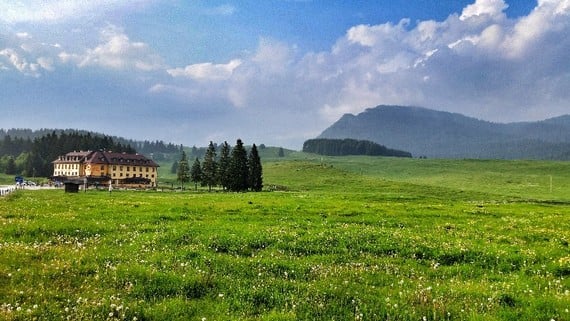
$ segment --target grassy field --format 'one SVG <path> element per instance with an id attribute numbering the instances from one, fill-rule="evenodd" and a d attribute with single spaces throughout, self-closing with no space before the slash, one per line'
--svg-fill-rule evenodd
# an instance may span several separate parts
<path id="1" fill-rule="evenodd" d="M 0 320 L 410 320 L 570 320 L 570 173 L 568 163 L 516 161 L 426 160 L 355 157 L 324 158 L 302 154 L 264 163 L 265 193 L 150 192 L 98 191 L 66 195 L 62 190 L 20 191 L 0 200 Z"/>

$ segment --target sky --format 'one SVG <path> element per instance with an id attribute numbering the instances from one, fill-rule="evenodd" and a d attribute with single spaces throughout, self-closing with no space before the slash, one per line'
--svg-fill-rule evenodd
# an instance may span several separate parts
<path id="1" fill-rule="evenodd" d="M 570 113 L 570 0 L 356 0 L 352 1 L 314 0 L 195 0 L 0 0 L 0 128 L 67 128 L 84 129 L 139 140 L 158 140 L 191 146 L 206 146 L 210 141 L 234 143 L 239 137 L 247 144 L 281 146 L 299 150 L 306 139 L 315 137 L 346 113 L 357 114 L 368 108 L 384 104 L 417 106 L 457 113 L 494 122 L 535 121 Z"/>

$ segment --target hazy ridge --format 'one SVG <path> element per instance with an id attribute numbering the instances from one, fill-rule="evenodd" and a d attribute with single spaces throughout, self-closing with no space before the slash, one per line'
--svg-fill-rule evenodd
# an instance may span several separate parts
<path id="1" fill-rule="evenodd" d="M 370 108 L 357 115 L 346 114 L 319 135 L 318 138 L 347 138 L 368 140 L 394 148 L 409 151 L 416 157 L 423 156 L 435 158 L 518 159 L 570 160 L 570 114 L 537 122 L 497 123 L 485 121 L 459 114 L 439 111 L 418 107 L 391 106 L 383 105 L 374 108 Z"/>

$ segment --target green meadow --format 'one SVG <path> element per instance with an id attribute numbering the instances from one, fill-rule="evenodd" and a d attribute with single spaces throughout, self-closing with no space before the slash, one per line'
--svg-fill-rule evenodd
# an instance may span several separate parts
<path id="1" fill-rule="evenodd" d="M 570 320 L 570 163 L 560 162 L 455 160 L 432 160 L 356 157 L 319 157 L 294 152 L 283 159 L 274 158 L 264 161 L 264 191 L 259 193 L 229 193 L 190 189 L 183 191 L 88 191 L 69 195 L 60 190 L 19 191 L 0 199 L 0 320 Z"/>

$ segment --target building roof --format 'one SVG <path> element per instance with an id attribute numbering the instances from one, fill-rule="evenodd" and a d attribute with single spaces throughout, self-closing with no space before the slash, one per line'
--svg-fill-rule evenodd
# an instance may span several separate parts
<path id="1" fill-rule="evenodd" d="M 54 161 L 51 163 L 71 163 L 82 162 L 84 159 L 86 157 L 92 153 L 94 153 L 91 151 L 74 151 L 60 156 Z"/>
<path id="2" fill-rule="evenodd" d="M 139 154 L 116 153 L 104 151 L 98 151 L 92 153 L 85 159 L 85 163 L 96 164 L 121 165 L 135 165 L 142 166 L 159 167 L 159 165 L 152 160 L 147 158 L 143 155 Z"/>
<path id="3" fill-rule="evenodd" d="M 88 151 L 86 152 L 82 151 L 78 152 L 74 151 L 61 156 L 56 160 L 51 163 L 62 163 L 77 162 L 89 164 L 123 165 L 134 166 L 142 166 L 159 167 L 159 165 L 151 159 L 146 158 L 144 155 L 140 154 L 115 153 L 108 151 Z"/>

